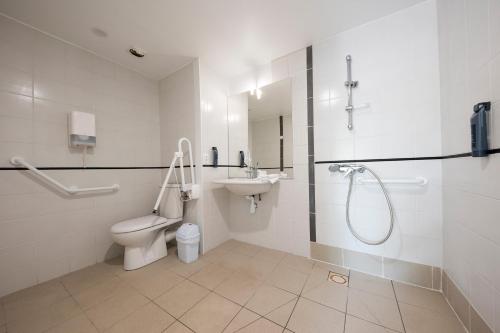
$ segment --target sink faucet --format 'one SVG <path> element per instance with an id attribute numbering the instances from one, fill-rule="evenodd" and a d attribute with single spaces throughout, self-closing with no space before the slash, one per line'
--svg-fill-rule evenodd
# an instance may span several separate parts
<path id="1" fill-rule="evenodd" d="M 258 177 L 258 163 L 257 161 L 256 166 L 254 166 L 250 164 L 245 171 L 246 175 L 247 173 L 247 178 L 252 179 L 254 179 Z"/>

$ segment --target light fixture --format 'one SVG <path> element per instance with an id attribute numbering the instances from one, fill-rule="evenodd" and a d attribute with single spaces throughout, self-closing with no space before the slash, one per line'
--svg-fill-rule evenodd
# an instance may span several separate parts
<path id="1" fill-rule="evenodd" d="M 260 100 L 262 96 L 262 90 L 259 88 L 257 88 L 256 91 L 256 96 L 258 100 Z"/>
<path id="2" fill-rule="evenodd" d="M 130 48 L 129 51 L 131 54 L 139 58 L 141 58 L 145 56 L 145 51 L 139 48 Z"/>

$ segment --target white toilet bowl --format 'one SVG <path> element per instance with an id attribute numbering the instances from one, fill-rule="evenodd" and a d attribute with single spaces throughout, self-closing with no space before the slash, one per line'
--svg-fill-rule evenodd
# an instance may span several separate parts
<path id="1" fill-rule="evenodd" d="M 164 232 L 167 227 L 182 220 L 182 218 L 169 219 L 155 215 L 150 215 L 124 221 L 112 226 L 111 233 L 112 239 L 117 243 L 125 247 L 124 264 L 124 270 L 133 270 L 142 267 L 166 256 L 167 252 L 165 237 Z"/>
<path id="2" fill-rule="evenodd" d="M 169 226 L 183 220 L 183 203 L 181 200 L 178 185 L 169 185 L 162 201 L 160 211 L 162 216 L 153 215 L 149 215 L 123 221 L 116 224 L 111 227 L 111 235 L 113 240 L 117 243 L 125 247 L 124 266 L 124 270 L 133 270 L 144 266 L 162 258 L 167 255 L 167 251 L 165 235 L 165 229 Z"/>

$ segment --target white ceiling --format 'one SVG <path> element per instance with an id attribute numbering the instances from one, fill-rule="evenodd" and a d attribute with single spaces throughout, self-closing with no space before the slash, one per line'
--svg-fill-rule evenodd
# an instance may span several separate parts
<path id="1" fill-rule="evenodd" d="M 285 79 L 260 88 L 262 91 L 262 96 L 258 100 L 256 94 L 252 95 L 248 92 L 248 106 L 249 120 L 252 121 L 262 120 L 272 118 L 276 118 L 281 115 L 290 115 L 292 110 L 291 79 Z"/>
<path id="2" fill-rule="evenodd" d="M 154 79 L 161 79 L 197 57 L 219 75 L 230 77 L 253 69 L 279 57 L 323 39 L 336 33 L 410 6 L 423 0 L 139 0 L 0 0 L 0 12 L 94 52 Z M 137 59 L 126 52 L 132 46 L 140 47 L 149 52 L 144 59 Z M 109 33 L 105 38 L 95 36 L 91 31 L 95 26 Z"/>

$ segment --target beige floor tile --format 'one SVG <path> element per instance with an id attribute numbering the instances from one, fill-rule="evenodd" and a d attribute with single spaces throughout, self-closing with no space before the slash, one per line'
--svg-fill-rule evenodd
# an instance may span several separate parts
<path id="1" fill-rule="evenodd" d="M 299 333 L 312 333 L 310 332 L 319 333 L 325 332 L 334 333 L 339 333 L 343 332 L 344 326 L 344 313 L 338 311 L 303 298 L 300 298 L 293 312 L 287 327 L 294 332 Z"/>
<path id="2" fill-rule="evenodd" d="M 191 333 L 194 332 L 185 326 L 185 325 L 178 321 L 177 321 L 174 323 L 165 330 L 164 333 Z"/>
<path id="3" fill-rule="evenodd" d="M 188 277 L 199 271 L 204 267 L 209 264 L 209 262 L 202 259 L 200 259 L 196 261 L 188 264 L 183 262 L 179 261 L 172 265 L 173 266 L 169 269 L 176 274 L 184 277 Z"/>
<path id="4" fill-rule="evenodd" d="M 260 318 L 261 317 L 257 314 L 244 308 L 241 309 L 241 310 L 225 329 L 223 333 L 231 333 L 235 332 Z"/>
<path id="5" fill-rule="evenodd" d="M 243 242 L 232 239 L 229 240 L 223 243 L 216 247 L 217 250 L 227 251 L 231 251 L 232 250 L 238 246 L 245 244 Z"/>
<path id="6" fill-rule="evenodd" d="M 302 293 L 304 293 L 327 282 L 329 273 L 329 269 L 326 269 L 323 265 L 315 265 L 311 271 L 305 284 Z"/>
<path id="7" fill-rule="evenodd" d="M 223 249 L 216 248 L 214 249 L 213 249 L 204 254 L 201 258 L 202 259 L 209 262 L 213 263 L 217 263 L 221 260 L 224 255 L 228 253 L 228 251 Z"/>
<path id="8" fill-rule="evenodd" d="M 246 243 L 242 243 L 231 250 L 231 252 L 240 254 L 251 257 L 255 256 L 258 252 L 264 249 L 265 248 L 255 245 Z"/>
<path id="9" fill-rule="evenodd" d="M 446 301 L 441 293 L 422 288 L 404 284 L 402 283 L 394 282 L 394 286 L 396 294 L 397 300 L 400 303 L 404 303 L 426 308 L 448 315 L 453 316 L 454 314 Z"/>
<path id="10" fill-rule="evenodd" d="M 261 315 L 265 315 L 287 303 L 296 298 L 296 295 L 275 287 L 265 284 L 259 288 L 253 296 L 248 302 L 245 307 Z"/>
<path id="11" fill-rule="evenodd" d="M 293 300 L 265 315 L 266 318 L 284 327 L 285 327 L 290 317 L 297 302 L 297 299 Z"/>
<path id="12" fill-rule="evenodd" d="M 310 274 L 312 270 L 314 265 L 314 261 L 305 257 L 289 254 L 287 254 L 280 263 L 280 265 L 286 265 L 294 269 L 306 274 Z"/>
<path id="13" fill-rule="evenodd" d="M 347 315 L 346 320 L 345 329 L 345 333 L 395 333 L 396 331 L 391 330 L 387 328 L 383 327 L 349 315 Z"/>
<path id="14" fill-rule="evenodd" d="M 217 264 L 211 264 L 206 266 L 201 270 L 194 274 L 188 279 L 199 284 L 211 290 L 215 289 L 215 288 L 232 274 L 233 272 Z"/>
<path id="15" fill-rule="evenodd" d="M 181 283 L 159 297 L 155 299 L 155 302 L 174 317 L 179 318 L 195 304 L 203 298 L 211 291 L 188 280 L 186 280 Z"/>
<path id="16" fill-rule="evenodd" d="M 6 330 L 6 326 L 0 326 L 0 333 L 6 333 L 7 331 Z"/>
<path id="17" fill-rule="evenodd" d="M 73 296 L 82 309 L 86 310 L 110 298 L 118 291 L 122 288 L 130 288 L 130 286 L 125 286 L 125 282 L 116 276 L 115 278 L 111 279 L 88 288 L 74 295 Z"/>
<path id="18" fill-rule="evenodd" d="M 159 268 L 169 270 L 173 267 L 181 262 L 178 257 L 177 253 L 177 249 L 175 247 L 172 249 L 168 249 L 168 256 L 156 261 L 148 266 L 150 266 L 153 268 Z"/>
<path id="19" fill-rule="evenodd" d="M 258 252 L 254 257 L 256 259 L 260 260 L 273 262 L 277 264 L 278 263 L 287 255 L 287 253 L 282 251 L 266 248 L 264 248 Z"/>
<path id="20" fill-rule="evenodd" d="M 119 275 L 125 271 L 123 267 L 123 260 L 124 260 L 123 256 L 119 256 L 105 261 L 101 264 L 104 266 L 111 272 L 117 275 Z"/>
<path id="21" fill-rule="evenodd" d="M 261 318 L 256 321 L 246 326 L 237 332 L 246 333 L 282 333 L 283 329 L 283 327 L 279 326 L 272 322 L 264 318 Z"/>
<path id="22" fill-rule="evenodd" d="M 277 263 L 271 261 L 263 260 L 254 257 L 247 261 L 245 266 L 240 268 L 239 271 L 260 280 L 264 280 L 268 278 L 277 266 Z"/>
<path id="23" fill-rule="evenodd" d="M 240 306 L 216 294 L 211 293 L 180 318 L 180 321 L 193 330 L 200 333 L 207 332 L 222 332 L 223 330 L 237 314 L 240 309 Z"/>
<path id="24" fill-rule="evenodd" d="M 20 291 L 19 291 L 2 298 L 5 320 L 7 322 L 25 318 L 26 316 L 36 312 L 41 309 L 63 300 L 70 296 L 69 294 L 59 280 L 52 280 Z"/>
<path id="25" fill-rule="evenodd" d="M 33 333 L 42 332 L 50 328 L 68 320 L 83 313 L 75 301 L 70 297 L 66 298 L 53 304 L 52 305 L 38 309 L 35 313 L 28 314 L 23 318 L 7 323 L 7 331 L 10 333 L 22 333 L 20 332 Z"/>
<path id="26" fill-rule="evenodd" d="M 396 303 L 395 299 L 383 297 L 354 289 L 349 289 L 349 297 L 347 309 L 347 313 L 357 317 L 371 322 L 400 332 L 404 332 L 397 303 Z"/>
<path id="27" fill-rule="evenodd" d="M 309 275 L 285 266 L 279 265 L 272 273 L 268 279 L 268 283 L 269 283 L 277 287 L 293 293 L 297 295 L 301 293 L 303 287 Z"/>
<path id="28" fill-rule="evenodd" d="M 253 295 L 257 289 L 262 283 L 261 281 L 254 278 L 250 277 L 243 273 L 236 272 L 227 279 L 223 281 L 220 285 L 218 285 L 214 291 L 220 295 L 223 296 L 236 303 L 243 306 Z"/>
<path id="29" fill-rule="evenodd" d="M 400 308 L 404 324 L 407 333 L 464 333 L 466 332 L 462 325 L 455 316 L 444 315 L 433 310 L 407 304 L 400 303 Z"/>
<path id="30" fill-rule="evenodd" d="M 153 299 L 159 296 L 184 281 L 184 278 L 172 272 L 166 270 L 155 268 L 157 269 L 152 269 L 139 274 L 127 277 L 122 277 L 125 281 L 138 290 L 142 294 L 148 298 Z"/>
<path id="31" fill-rule="evenodd" d="M 385 279 L 379 277 L 373 276 L 355 271 L 351 271 L 349 283 L 349 287 L 367 292 L 378 295 L 390 298 L 395 298 L 391 280 Z"/>
<path id="32" fill-rule="evenodd" d="M 248 264 L 251 259 L 251 257 L 242 254 L 229 252 L 227 253 L 221 257 L 221 260 L 217 263 L 221 266 L 230 270 L 237 270 L 242 268 L 248 265 Z"/>
<path id="33" fill-rule="evenodd" d="M 98 332 L 94 325 L 90 321 L 85 315 L 80 315 L 64 322 L 49 329 L 46 333 L 96 333 Z"/>
<path id="34" fill-rule="evenodd" d="M 113 333 L 134 333 L 138 332 L 145 333 L 160 333 L 173 323 L 175 322 L 175 319 L 164 311 L 154 303 L 150 303 L 140 308 L 124 319 L 115 324 L 106 332 Z"/>
<path id="35" fill-rule="evenodd" d="M 103 302 L 93 307 L 86 311 L 88 317 L 99 330 L 104 330 L 109 328 L 135 311 L 149 302 L 147 298 L 132 288 L 122 288 L 114 296 Z"/>
<path id="36" fill-rule="evenodd" d="M 340 311 L 345 312 L 348 295 L 348 287 L 330 281 L 326 281 L 321 284 L 308 290 L 307 292 L 303 292 L 302 295 L 303 297 L 316 302 L 327 306 L 332 307 Z"/>
<path id="37" fill-rule="evenodd" d="M 4 307 L 1 298 L 0 300 L 0 327 L 4 325 L 6 322 Z"/>
<path id="38" fill-rule="evenodd" d="M 68 274 L 62 277 L 61 280 L 65 287 L 71 294 L 75 294 L 87 288 L 114 278 L 116 276 L 112 271 L 108 265 L 100 263 Z"/>

